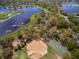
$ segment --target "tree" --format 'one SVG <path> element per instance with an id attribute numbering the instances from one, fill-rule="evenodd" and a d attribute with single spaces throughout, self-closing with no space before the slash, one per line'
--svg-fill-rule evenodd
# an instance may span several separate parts
<path id="1" fill-rule="evenodd" d="M 9 46 L 8 48 L 6 48 L 4 49 L 2 54 L 4 59 L 8 58 L 6 59 L 12 59 L 13 52 Z"/>
<path id="2" fill-rule="evenodd" d="M 79 31 L 79 25 L 75 26 L 77 25 L 75 25 L 71 27 L 73 31 L 74 30 L 75 32 Z"/>
<path id="3" fill-rule="evenodd" d="M 71 52 L 74 57 L 74 59 L 79 59 L 79 49 L 75 49 Z"/>

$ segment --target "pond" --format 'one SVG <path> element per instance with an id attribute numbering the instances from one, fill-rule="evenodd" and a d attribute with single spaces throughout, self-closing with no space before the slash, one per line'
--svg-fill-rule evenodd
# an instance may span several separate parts
<path id="1" fill-rule="evenodd" d="M 1 23 L 0 24 L 0 36 L 2 36 L 15 31 L 20 27 L 26 24 L 30 21 L 30 17 L 36 13 L 42 12 L 44 11 L 40 9 L 32 6 L 24 7 L 26 6 L 22 7 L 22 8 L 23 9 L 17 8 L 17 10 L 23 10 L 25 12 L 21 14 L 17 14 L 16 16 L 12 17 L 8 20 Z M 0 8 L 0 12 L 9 12 L 10 10 L 6 8 L 7 9 Z M 12 11 L 14 11 L 13 9 Z"/>
<path id="2" fill-rule="evenodd" d="M 75 2 L 68 2 L 69 3 L 65 3 L 63 6 L 63 8 L 62 8 L 65 13 L 73 14 L 74 13 L 79 13 L 79 3 Z"/>

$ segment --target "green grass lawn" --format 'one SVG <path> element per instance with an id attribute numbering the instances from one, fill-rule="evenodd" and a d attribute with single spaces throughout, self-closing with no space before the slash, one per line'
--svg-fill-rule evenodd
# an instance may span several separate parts
<path id="1" fill-rule="evenodd" d="M 0 13 L 0 20 L 1 20 L 9 18 L 8 13 Z"/>
<path id="2" fill-rule="evenodd" d="M 17 53 L 17 57 L 14 59 L 31 59 L 27 56 L 27 52 L 25 48 L 22 48 L 22 50 L 19 50 Z"/>
<path id="3" fill-rule="evenodd" d="M 48 46 L 48 53 L 43 57 L 40 59 L 55 59 L 55 50 Z"/>

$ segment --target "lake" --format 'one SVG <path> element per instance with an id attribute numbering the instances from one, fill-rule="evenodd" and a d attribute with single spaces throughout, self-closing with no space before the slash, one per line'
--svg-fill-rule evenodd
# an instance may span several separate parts
<path id="1" fill-rule="evenodd" d="M 44 11 L 40 9 L 32 6 L 27 6 L 29 7 L 24 6 L 22 9 L 18 8 L 16 9 L 19 10 L 23 10 L 25 12 L 21 14 L 17 14 L 17 15 L 13 17 L 8 20 L 1 23 L 0 24 L 0 36 L 2 36 L 10 33 L 15 31 L 22 26 L 26 24 L 30 21 L 30 17 L 35 14 L 41 12 L 42 12 Z M 10 11 L 8 8 L 4 9 L 5 8 L 0 8 L 0 12 L 9 12 Z M 12 11 L 13 11 L 15 10 L 10 10 Z"/>
<path id="2" fill-rule="evenodd" d="M 74 13 L 79 13 L 79 3 L 75 2 L 70 2 L 63 4 L 63 8 L 62 8 L 65 13 L 73 14 Z"/>

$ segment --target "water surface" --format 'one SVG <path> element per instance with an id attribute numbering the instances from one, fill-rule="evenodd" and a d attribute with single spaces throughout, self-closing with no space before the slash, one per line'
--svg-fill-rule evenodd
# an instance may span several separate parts
<path id="1" fill-rule="evenodd" d="M 65 3 L 63 6 L 63 11 L 66 13 L 71 13 L 69 14 L 75 13 L 79 13 L 79 3 L 75 2 L 67 2 L 69 3 Z"/>
<path id="2" fill-rule="evenodd" d="M 30 21 L 30 17 L 36 13 L 41 12 L 42 12 L 42 10 L 38 8 L 36 8 L 32 6 L 25 7 L 25 5 L 22 9 L 18 8 L 16 9 L 19 10 L 23 10 L 25 12 L 21 14 L 19 14 L 17 15 L 4 22 L 0 23 L 0 36 L 2 36 L 15 31 L 20 27 L 26 24 Z M 9 12 L 9 9 L 2 9 L 1 7 L 0 12 Z"/>

